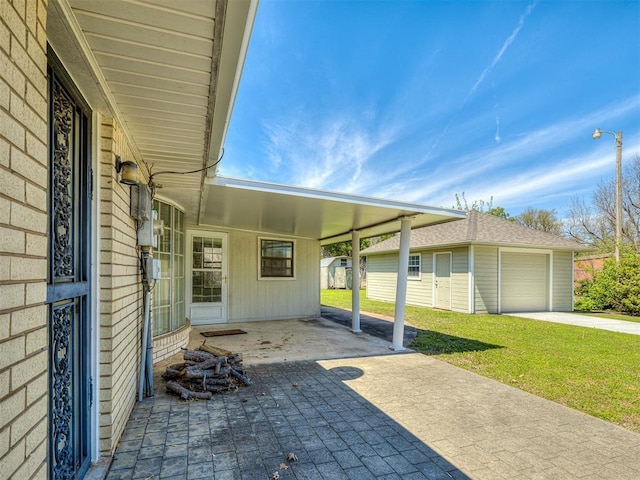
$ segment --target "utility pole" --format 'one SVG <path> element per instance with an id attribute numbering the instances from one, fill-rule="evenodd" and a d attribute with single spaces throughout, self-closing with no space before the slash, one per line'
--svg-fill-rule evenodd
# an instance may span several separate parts
<path id="1" fill-rule="evenodd" d="M 616 170 L 615 193 L 616 214 L 615 223 L 615 236 L 614 255 L 617 264 L 620 260 L 620 249 L 622 234 L 622 158 L 622 130 L 615 133 L 611 131 L 603 131 L 598 127 L 591 136 L 595 140 L 601 138 L 603 132 L 613 135 L 616 141 Z"/>

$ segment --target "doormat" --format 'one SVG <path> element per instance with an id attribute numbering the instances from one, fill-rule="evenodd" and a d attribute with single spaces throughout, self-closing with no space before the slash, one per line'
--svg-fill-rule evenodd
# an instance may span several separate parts
<path id="1" fill-rule="evenodd" d="M 224 336 L 229 335 L 246 334 L 247 332 L 240 329 L 230 329 L 228 330 L 220 330 L 200 332 L 204 337 Z"/>

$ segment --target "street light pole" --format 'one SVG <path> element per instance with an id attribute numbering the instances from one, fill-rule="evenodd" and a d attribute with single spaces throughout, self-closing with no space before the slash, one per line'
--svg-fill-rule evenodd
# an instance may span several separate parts
<path id="1" fill-rule="evenodd" d="M 616 179 L 615 190 L 616 212 L 616 226 L 614 252 L 616 263 L 619 263 L 620 257 L 620 246 L 622 234 L 622 176 L 621 172 L 622 158 L 622 130 L 615 133 L 611 131 L 603 131 L 597 127 L 591 137 L 595 140 L 601 138 L 603 132 L 613 135 L 616 141 Z"/>

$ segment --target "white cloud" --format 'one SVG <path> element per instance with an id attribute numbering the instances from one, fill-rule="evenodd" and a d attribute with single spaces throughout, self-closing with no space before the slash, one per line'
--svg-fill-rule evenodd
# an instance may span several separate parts
<path id="1" fill-rule="evenodd" d="M 460 106 L 451 117 L 449 121 L 440 133 L 436 138 L 425 157 L 425 161 L 429 160 L 441 142 L 447 135 L 457 120 L 459 115 L 466 106 L 479 87 L 494 68 L 500 61 L 509 47 L 513 44 L 524 25 L 527 18 L 531 13 L 537 4 L 537 0 L 528 5 L 525 11 L 519 19 L 518 23 L 491 62 L 482 72 L 470 90 Z M 496 142 L 500 142 L 500 137 L 497 131 L 495 137 Z"/>
<path id="2" fill-rule="evenodd" d="M 321 119 L 308 115 L 299 114 L 284 120 L 263 126 L 267 137 L 267 149 L 270 168 L 278 170 L 282 178 L 282 168 L 287 168 L 285 175 L 289 183 L 310 188 L 329 189 L 351 192 L 366 188 L 361 177 L 368 161 L 378 152 L 393 142 L 393 134 L 388 132 L 384 134 L 368 128 L 352 116 L 343 115 L 338 117 Z"/>
<path id="3" fill-rule="evenodd" d="M 527 18 L 531 13 L 537 4 L 537 0 L 528 5 L 525 11 L 521 16 L 518 23 L 508 38 L 506 39 L 501 48 L 492 61 L 483 71 L 471 89 L 464 102 L 463 101 L 463 106 L 466 104 L 487 76 L 503 57 L 507 50 L 516 39 L 521 29 L 522 29 Z"/>
<path id="4" fill-rule="evenodd" d="M 613 161 L 613 142 L 596 144 L 590 139 L 595 125 L 609 123 L 636 111 L 640 106 L 640 96 L 635 96 L 579 118 L 568 119 L 522 135 L 514 140 L 502 142 L 489 149 L 467 153 L 447 162 L 440 159 L 435 169 L 409 161 L 403 164 L 397 164 L 373 180 L 368 188 L 379 196 L 448 207 L 453 204 L 455 194 L 465 192 L 468 199 L 488 199 L 493 195 L 501 206 L 525 204 L 532 205 L 539 199 L 550 196 L 571 196 L 578 193 L 603 174 Z M 568 145 L 575 144 L 583 138 L 584 148 L 580 151 L 574 151 L 569 154 L 559 154 Z M 624 149 L 626 157 L 640 151 L 640 142 L 633 145 L 626 141 Z"/>

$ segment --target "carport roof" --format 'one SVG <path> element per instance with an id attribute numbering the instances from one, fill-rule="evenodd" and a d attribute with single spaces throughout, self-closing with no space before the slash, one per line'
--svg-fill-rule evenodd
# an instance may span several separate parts
<path id="1" fill-rule="evenodd" d="M 464 218 L 464 213 L 459 211 L 403 202 L 254 181 L 217 176 L 206 180 L 203 211 L 200 224 L 259 232 L 274 235 L 285 235 L 320 240 L 322 246 L 352 239 L 352 230 L 357 230 L 363 238 L 398 232 L 402 218 L 411 217 L 413 228 Z"/>

